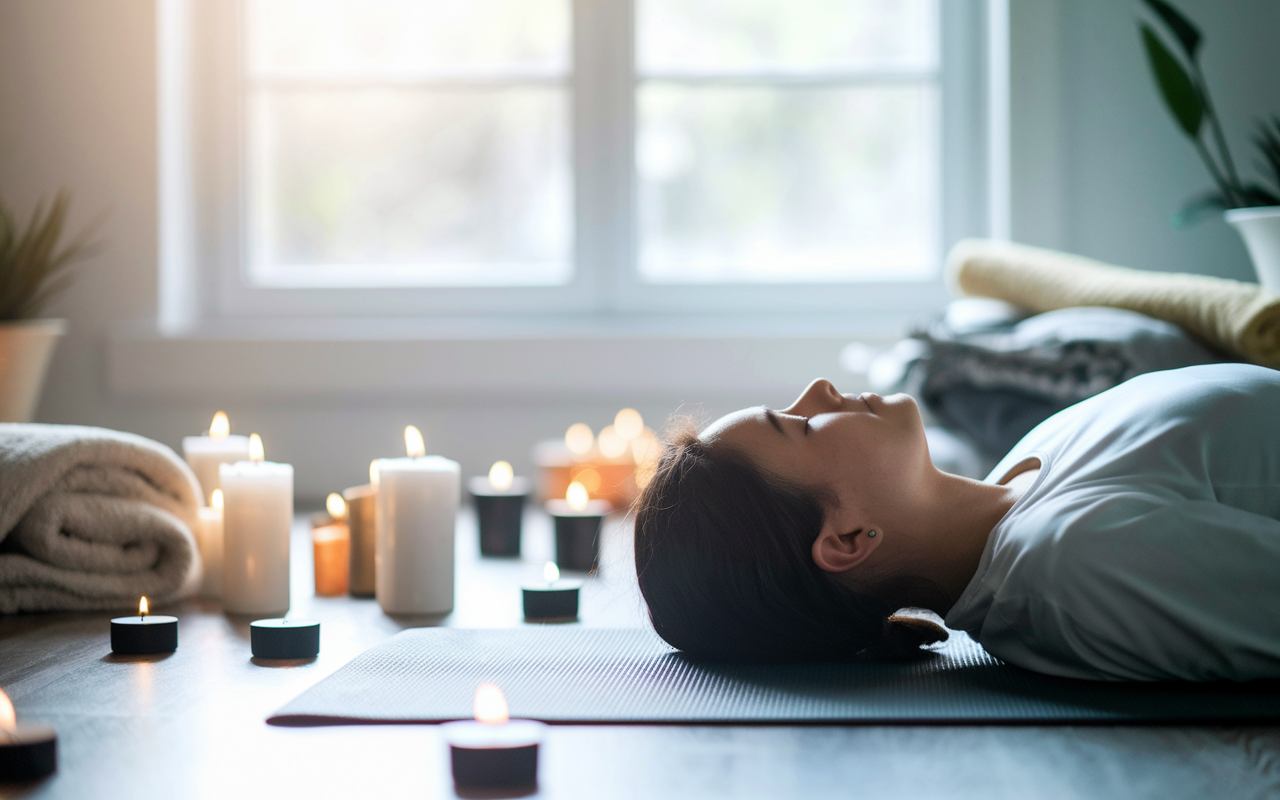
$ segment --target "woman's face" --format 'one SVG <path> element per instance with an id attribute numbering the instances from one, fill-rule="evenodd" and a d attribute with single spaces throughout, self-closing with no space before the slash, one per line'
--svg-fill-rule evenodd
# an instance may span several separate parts
<path id="1" fill-rule="evenodd" d="M 726 446 L 744 455 L 755 467 L 788 483 L 814 490 L 828 513 L 839 510 L 873 522 L 898 512 L 918 494 L 928 473 L 932 471 L 923 426 L 915 401 L 908 395 L 898 394 L 883 398 L 875 394 L 841 395 L 829 380 L 819 379 L 810 384 L 792 405 L 779 411 L 763 407 L 746 408 L 717 420 L 700 435 L 715 447 Z"/>

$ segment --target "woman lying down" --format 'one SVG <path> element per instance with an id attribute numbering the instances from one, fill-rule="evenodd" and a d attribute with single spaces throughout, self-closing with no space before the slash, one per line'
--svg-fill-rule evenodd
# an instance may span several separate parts
<path id="1" fill-rule="evenodd" d="M 639 583 L 656 630 L 668 643 L 695 656 L 739 660 L 787 660 L 900 655 L 945 637 L 945 631 L 923 620 L 892 615 L 911 606 L 933 610 L 952 628 L 966 631 L 999 659 L 1036 671 L 1078 678 L 1136 680 L 1243 680 L 1280 675 L 1280 372 L 1242 364 L 1219 364 L 1142 375 L 1053 416 L 1031 431 L 982 482 L 940 472 L 931 464 L 919 411 L 910 396 L 842 395 L 827 380 L 814 381 L 788 409 L 748 408 L 723 417 L 701 432 L 676 435 L 638 503 L 635 549 Z"/>

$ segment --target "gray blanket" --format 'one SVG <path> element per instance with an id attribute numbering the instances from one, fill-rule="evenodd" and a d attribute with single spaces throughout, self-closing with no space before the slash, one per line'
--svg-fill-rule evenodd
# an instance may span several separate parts
<path id="1" fill-rule="evenodd" d="M 200 565 L 192 532 L 197 524 L 198 488 L 189 467 L 166 446 L 136 435 L 92 427 L 0 423 L 0 612 L 115 609 L 136 609 L 140 595 L 157 605 L 188 595 L 199 585 Z"/>

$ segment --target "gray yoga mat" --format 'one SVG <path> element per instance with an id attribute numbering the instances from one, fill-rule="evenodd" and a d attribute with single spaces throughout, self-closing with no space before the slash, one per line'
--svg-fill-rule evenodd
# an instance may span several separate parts
<path id="1" fill-rule="evenodd" d="M 268 721 L 279 725 L 436 722 L 471 717 L 475 687 L 484 681 L 498 683 L 508 698 L 512 716 L 564 723 L 1111 723 L 1280 719 L 1280 684 L 1119 684 L 1052 678 L 1000 663 L 964 634 L 955 634 L 940 650 L 919 661 L 907 663 L 830 662 L 783 665 L 737 665 L 698 663 L 679 654 L 646 629 L 586 629 L 577 626 L 471 630 L 441 628 L 407 630 L 366 652 L 276 712 Z"/>

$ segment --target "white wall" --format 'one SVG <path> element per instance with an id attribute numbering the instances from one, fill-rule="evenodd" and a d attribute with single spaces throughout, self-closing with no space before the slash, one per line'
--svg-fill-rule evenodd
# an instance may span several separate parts
<path id="1" fill-rule="evenodd" d="M 838 332 L 772 349 L 766 361 L 727 366 L 746 376 L 721 393 L 668 388 L 527 396 L 515 389 L 434 392 L 428 383 L 392 394 L 308 392 L 304 395 L 200 392 L 130 392 L 108 380 L 106 355 L 112 330 L 129 321 L 155 319 L 157 283 L 155 67 L 155 11 L 152 0 L 0 0 L 0 195 L 23 213 L 61 185 L 73 191 L 76 227 L 105 212 L 99 254 L 84 267 L 82 280 L 51 309 L 72 321 L 72 333 L 59 347 L 38 416 L 42 421 L 93 424 L 132 430 L 177 446 L 182 435 L 199 430 L 219 406 L 231 412 L 238 430 L 258 430 L 266 439 L 271 457 L 296 463 L 299 494 L 310 498 L 363 480 L 369 458 L 398 452 L 402 425 L 418 423 L 435 449 L 461 459 L 467 472 L 479 473 L 495 458 L 507 458 L 526 470 L 528 446 L 580 419 L 598 428 L 623 404 L 634 405 L 655 422 L 683 404 L 700 403 L 710 415 L 753 402 L 785 403 L 796 375 L 823 372 L 838 378 L 834 355 Z M 1138 4 L 1111 0 L 1012 0 L 1014 236 L 1140 267 L 1196 271 L 1240 278 L 1248 276 L 1247 255 L 1233 233 L 1218 221 L 1184 233 L 1171 230 L 1167 221 L 1178 200 L 1208 184 L 1194 154 L 1160 107 L 1141 57 L 1134 20 Z M 1234 143 L 1244 144 L 1253 115 L 1280 110 L 1280 53 L 1272 33 L 1280 28 L 1280 4 L 1270 0 L 1178 0 L 1206 28 L 1205 65 Z M 821 341 L 820 352 L 793 352 L 807 342 Z M 661 363 L 636 368 L 661 371 Z"/>
<path id="2" fill-rule="evenodd" d="M 1068 249 L 1096 258 L 1147 269 L 1197 272 L 1244 280 L 1253 276 L 1248 256 L 1236 233 L 1219 219 L 1180 232 L 1171 228 L 1170 217 L 1183 199 L 1212 185 L 1199 159 L 1160 102 L 1141 48 L 1136 21 L 1146 8 L 1135 0 L 1011 0 L 1013 38 L 1014 169 L 1013 238 Z M 1203 29 L 1202 64 L 1239 168 L 1255 176 L 1251 140 L 1255 118 L 1280 114 L 1280 51 L 1275 32 L 1280 29 L 1280 2 L 1262 0 L 1172 0 Z"/>

